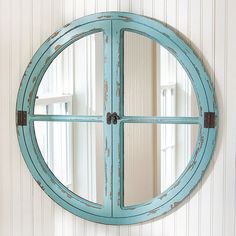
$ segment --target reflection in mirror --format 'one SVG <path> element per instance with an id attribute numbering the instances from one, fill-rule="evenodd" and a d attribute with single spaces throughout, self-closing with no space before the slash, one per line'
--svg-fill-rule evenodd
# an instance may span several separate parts
<path id="1" fill-rule="evenodd" d="M 89 35 L 75 42 L 61 52 L 50 65 L 43 77 L 37 93 L 34 113 L 48 115 L 103 115 L 103 66 L 104 59 L 103 44 L 103 32 L 93 34 Z M 57 178 L 67 187 L 81 197 L 97 203 L 102 204 L 103 200 L 103 178 L 104 172 L 103 149 L 103 135 L 102 124 L 82 123 L 46 122 L 35 122 L 35 130 L 41 153 L 49 167 Z"/>
<path id="2" fill-rule="evenodd" d="M 125 32 L 124 37 L 124 114 L 130 116 L 199 116 L 194 92 L 187 74 L 173 55 L 157 43 L 146 37 L 133 33 Z M 197 125 L 165 125 L 143 124 L 125 124 L 124 129 L 124 206 L 142 203 L 162 193 L 175 181 L 185 168 L 191 156 L 197 135 Z M 104 62 L 103 33 L 96 33 L 79 40 L 68 47 L 53 61 L 46 72 L 38 89 L 34 114 L 57 115 L 103 115 L 103 86 Z M 103 203 L 104 181 L 103 129 L 102 124 L 86 123 L 42 122 L 35 122 L 35 130 L 41 153 L 49 167 L 58 179 L 66 186 L 82 198 L 101 204 Z"/>
<path id="3" fill-rule="evenodd" d="M 96 203 L 103 204 L 104 174 L 103 136 L 103 130 L 102 123 L 81 123 L 59 122 L 34 122 L 35 128 L 36 138 L 42 155 L 45 161 L 55 176 L 68 188 L 79 196 L 83 198 Z"/>
<path id="4" fill-rule="evenodd" d="M 148 201 L 164 192 L 167 188 L 171 186 L 181 174 L 188 164 L 195 147 L 198 133 L 198 125 L 194 125 L 154 124 L 125 124 L 124 127 L 124 205 L 126 206 L 140 204 Z"/>
<path id="5" fill-rule="evenodd" d="M 50 65 L 43 77 L 36 96 L 35 113 L 36 114 L 71 115 L 103 115 L 103 64 L 104 60 L 103 37 L 103 33 L 99 32 L 85 37 L 75 42 L 61 52 Z M 54 109 L 55 104 L 67 106 L 67 111 L 65 114 L 59 109 Z"/>
<path id="6" fill-rule="evenodd" d="M 182 66 L 172 54 L 155 41 L 136 33 L 126 31 L 124 34 L 124 114 L 128 116 L 198 116 L 198 109 L 195 95 L 189 78 Z"/>

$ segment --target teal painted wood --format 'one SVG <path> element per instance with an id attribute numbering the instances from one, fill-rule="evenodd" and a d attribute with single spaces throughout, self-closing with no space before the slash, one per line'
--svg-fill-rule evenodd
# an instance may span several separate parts
<path id="1" fill-rule="evenodd" d="M 59 115 L 29 115 L 28 118 L 31 121 L 48 121 L 73 122 L 105 122 L 105 120 L 103 116 L 77 116 L 67 115 L 63 116 Z"/>
<path id="2" fill-rule="evenodd" d="M 18 93 L 16 111 L 27 111 L 28 117 L 26 126 L 17 125 L 18 138 L 22 154 L 28 167 L 35 179 L 44 191 L 56 202 L 64 208 L 76 215 L 91 221 L 107 224 L 131 224 L 145 221 L 164 214 L 171 210 L 189 194 L 200 180 L 212 156 L 216 140 L 217 128 L 204 128 L 204 112 L 214 112 L 218 118 L 217 105 L 211 81 L 200 60 L 188 45 L 170 29 L 160 22 L 156 20 L 135 14 L 119 12 L 107 12 L 87 16 L 74 21 L 53 34 L 39 49 L 35 54 L 28 66 L 23 77 Z M 174 55 L 182 65 L 188 74 L 193 86 L 198 101 L 199 117 L 144 117 L 124 116 L 123 35 L 125 30 L 139 33 L 157 41 Z M 124 207 L 123 152 L 124 140 L 123 135 L 124 123 L 152 123 L 199 124 L 198 140 L 190 162 L 180 177 L 162 194 L 143 204 L 128 207 Z M 104 107 L 103 116 L 76 116 L 34 115 L 35 96 L 43 75 L 54 58 L 63 50 L 72 43 L 89 34 L 104 31 L 105 64 L 104 81 Z M 81 198 L 66 188 L 52 173 L 44 161 L 37 144 L 34 128 L 34 121 L 56 121 L 79 122 L 103 122 L 104 133 L 104 151 L 105 169 L 104 178 L 105 182 L 104 193 L 104 205 L 99 205 Z M 116 125 L 107 125 L 105 114 L 109 112 L 115 112 L 121 117 Z"/>
<path id="3" fill-rule="evenodd" d="M 129 123 L 147 123 L 166 124 L 201 124 L 201 119 L 198 117 L 157 117 L 159 116 L 152 117 L 147 116 L 141 117 L 143 116 L 123 116 L 120 122 Z"/>
<path id="4" fill-rule="evenodd" d="M 117 21 L 113 19 L 112 24 L 112 39 L 113 37 L 112 44 L 112 65 L 113 87 L 113 112 L 115 112 L 119 115 L 122 121 L 124 114 L 124 108 L 123 104 L 124 102 L 122 94 L 123 94 L 123 74 L 121 77 L 121 58 L 123 59 L 121 48 L 121 32 L 117 26 Z M 120 126 L 120 120 L 117 125 L 113 125 L 113 217 L 117 217 L 117 213 L 121 208 L 122 199 L 123 195 L 122 189 L 123 183 L 122 179 L 123 173 L 122 168 L 123 166 L 121 162 L 122 161 L 123 147 L 122 143 L 123 139 L 123 130 Z M 124 216 L 126 216 L 124 211 Z M 122 174 L 122 176 L 119 175 Z"/>
<path id="5" fill-rule="evenodd" d="M 104 146 L 104 158 L 105 162 L 104 187 L 105 185 L 104 192 L 104 208 L 107 209 L 109 216 L 112 216 L 112 180 L 113 182 L 112 175 L 112 168 L 113 164 L 112 153 L 112 127 L 106 123 L 106 114 L 111 111 L 112 111 L 112 76 L 111 72 L 112 62 L 112 26 L 112 22 L 111 21 L 107 21 L 109 25 L 109 30 L 104 36 L 104 49 L 105 51 L 104 56 L 107 60 L 104 60 L 105 65 L 104 66 L 104 82 L 103 86 L 104 90 L 104 97 L 103 118 L 104 140 L 103 142 Z M 109 220 L 109 218 L 105 220 Z"/>

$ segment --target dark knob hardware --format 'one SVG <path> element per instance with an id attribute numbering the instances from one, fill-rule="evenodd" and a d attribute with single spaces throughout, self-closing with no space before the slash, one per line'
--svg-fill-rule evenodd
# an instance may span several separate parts
<path id="1" fill-rule="evenodd" d="M 117 120 L 121 119 L 120 118 L 117 114 L 116 112 L 112 113 L 108 112 L 106 116 L 106 120 L 107 124 L 117 124 Z"/>

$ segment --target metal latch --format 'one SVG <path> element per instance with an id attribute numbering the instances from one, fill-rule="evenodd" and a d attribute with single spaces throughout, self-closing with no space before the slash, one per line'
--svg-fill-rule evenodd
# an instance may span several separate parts
<path id="1" fill-rule="evenodd" d="M 204 115 L 204 128 L 215 128 L 215 113 L 213 112 L 205 112 Z"/>
<path id="2" fill-rule="evenodd" d="M 120 118 L 117 114 L 116 112 L 112 113 L 108 112 L 106 116 L 106 117 L 107 124 L 117 124 L 117 120 L 121 119 Z"/>
<path id="3" fill-rule="evenodd" d="M 26 126 L 27 124 L 27 112 L 25 111 L 18 111 L 17 116 L 17 125 L 20 126 Z"/>

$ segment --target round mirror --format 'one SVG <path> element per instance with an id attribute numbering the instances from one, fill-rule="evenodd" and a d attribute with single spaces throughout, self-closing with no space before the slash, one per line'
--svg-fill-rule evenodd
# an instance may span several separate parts
<path id="1" fill-rule="evenodd" d="M 211 158 L 215 144 L 217 111 L 213 88 L 201 62 L 187 45 L 171 30 L 158 21 L 128 13 L 111 12 L 92 15 L 75 21 L 55 33 L 40 47 L 27 68 L 19 90 L 17 101 L 17 124 L 18 138 L 23 156 L 32 174 L 43 190 L 54 200 L 63 207 L 76 215 L 92 221 L 110 224 L 128 224 L 141 222 L 162 215 L 170 210 L 186 197 L 199 181 Z"/>

